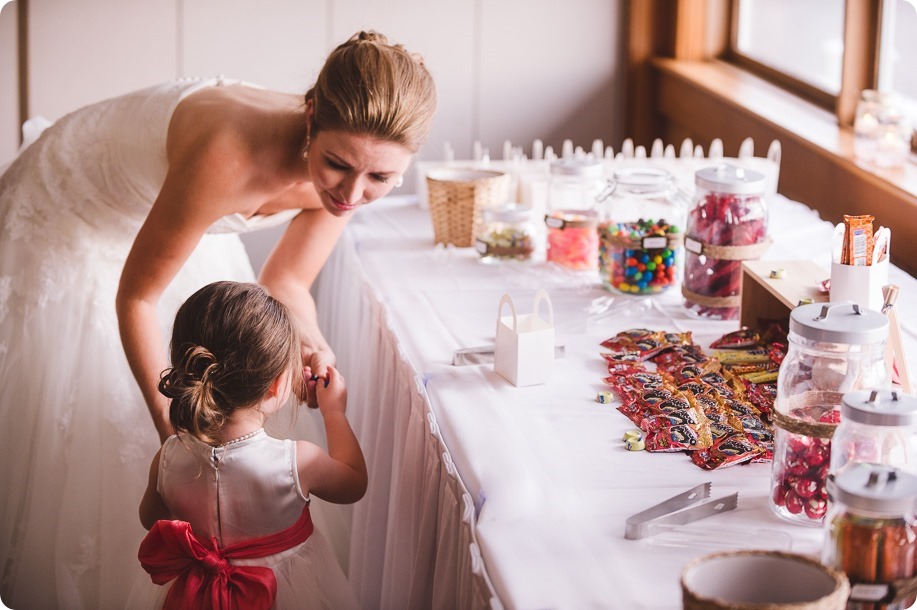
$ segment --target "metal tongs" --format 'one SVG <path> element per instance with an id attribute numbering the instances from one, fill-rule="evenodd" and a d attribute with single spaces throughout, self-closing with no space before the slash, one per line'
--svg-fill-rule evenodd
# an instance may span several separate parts
<path id="1" fill-rule="evenodd" d="M 738 491 L 731 495 L 702 502 L 710 496 L 711 482 L 707 482 L 666 500 L 645 510 L 630 516 L 626 521 L 625 538 L 631 540 L 641 539 L 651 534 L 653 527 L 658 524 L 675 525 L 683 525 L 723 512 L 737 508 Z"/>
<path id="2" fill-rule="evenodd" d="M 492 343 L 491 345 L 459 349 L 453 354 L 452 366 L 480 365 L 481 364 L 492 364 L 494 360 L 495 347 Z M 554 353 L 555 359 L 565 358 L 565 346 L 560 345 L 555 347 Z"/>

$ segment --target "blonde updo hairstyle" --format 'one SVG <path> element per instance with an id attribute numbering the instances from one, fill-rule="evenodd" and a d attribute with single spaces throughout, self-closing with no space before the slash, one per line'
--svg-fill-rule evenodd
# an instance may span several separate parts
<path id="1" fill-rule="evenodd" d="M 238 409 L 254 406 L 264 399 L 272 382 L 285 371 L 295 372 L 301 369 L 299 343 L 294 324 L 287 308 L 257 284 L 222 281 L 210 284 L 200 289 L 183 303 L 176 315 L 170 346 L 171 367 L 164 371 L 159 382 L 159 391 L 171 400 L 169 419 L 175 431 L 186 432 L 209 444 L 217 444 L 220 427 Z"/>
<path id="2" fill-rule="evenodd" d="M 305 101 L 313 103 L 313 119 L 311 127 L 311 138 L 323 130 L 340 130 L 355 134 L 368 135 L 378 139 L 403 145 L 413 153 L 418 151 L 427 137 L 436 107 L 436 93 L 433 81 L 420 56 L 406 51 L 403 46 L 390 44 L 385 36 L 373 31 L 361 31 L 339 46 L 329 55 L 314 85 L 305 95 Z"/>

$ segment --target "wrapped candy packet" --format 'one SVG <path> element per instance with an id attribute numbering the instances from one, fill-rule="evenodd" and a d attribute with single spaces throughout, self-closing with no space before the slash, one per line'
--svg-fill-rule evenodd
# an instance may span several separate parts
<path id="1" fill-rule="evenodd" d="M 754 347 L 759 343 L 760 337 L 759 333 L 752 329 L 746 327 L 726 334 L 711 343 L 710 347 L 713 349 L 744 349 Z"/>
<path id="2" fill-rule="evenodd" d="M 643 418 L 639 424 L 640 428 L 648 434 L 663 429 L 681 425 L 692 425 L 696 427 L 707 424 L 707 419 L 701 410 L 691 407 L 691 408 L 672 411 L 666 414 L 652 415 Z"/>
<path id="3" fill-rule="evenodd" d="M 685 424 L 663 428 L 647 434 L 644 440 L 646 450 L 653 452 L 668 452 L 703 449 L 712 446 L 712 439 L 708 425 L 693 425 Z"/>
<path id="4" fill-rule="evenodd" d="M 709 448 L 699 450 L 691 453 L 691 458 L 694 463 L 703 469 L 710 470 L 732 466 L 748 462 L 752 460 L 764 451 L 739 433 L 719 440 Z"/>

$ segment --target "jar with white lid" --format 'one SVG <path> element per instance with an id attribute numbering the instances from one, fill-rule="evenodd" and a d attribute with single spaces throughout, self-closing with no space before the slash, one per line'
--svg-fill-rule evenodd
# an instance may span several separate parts
<path id="1" fill-rule="evenodd" d="M 506 261 L 526 261 L 531 259 L 535 250 L 536 228 L 533 208 L 511 204 L 507 204 L 496 208 L 486 208 L 482 210 L 482 221 L 477 234 L 475 246 L 482 262 L 491 263 Z"/>
<path id="2" fill-rule="evenodd" d="M 760 258 L 770 245 L 767 231 L 768 215 L 765 194 L 767 183 L 763 173 L 724 163 L 717 166 L 696 171 L 694 203 L 688 215 L 685 243 L 685 261 L 682 291 L 686 308 L 699 316 L 717 319 L 737 319 L 741 300 L 742 261 Z"/>
<path id="3" fill-rule="evenodd" d="M 893 466 L 917 476 L 917 397 L 904 394 L 896 390 L 859 390 L 843 395 L 841 409 L 841 420 L 832 439 L 831 463 L 830 472 L 837 473 L 855 463 L 869 463 Z"/>
<path id="4" fill-rule="evenodd" d="M 599 195 L 604 191 L 606 183 L 604 176 L 604 165 L 602 159 L 586 158 L 565 158 L 552 161 L 550 165 L 550 173 L 548 199 L 548 211 L 569 210 L 593 210 L 596 206 Z"/>
<path id="5" fill-rule="evenodd" d="M 851 591 L 846 608 L 850 610 L 903 610 L 911 607 L 916 598 L 905 591 L 917 573 L 917 476 L 889 466 L 859 463 L 837 474 L 829 483 L 830 500 L 826 523 L 826 535 L 821 557 L 822 563 L 843 571 L 850 581 Z"/>
<path id="6" fill-rule="evenodd" d="M 547 228 L 546 245 L 546 260 L 574 270 L 595 270 L 598 266 L 598 255 L 599 247 L 597 206 L 598 198 L 607 184 L 603 177 L 604 168 L 602 160 L 589 158 L 566 158 L 551 162 L 548 204 L 548 211 L 545 216 L 545 224 Z"/>
<path id="7" fill-rule="evenodd" d="M 825 485 L 831 462 L 832 437 L 841 419 L 842 396 L 846 393 L 862 389 L 888 389 L 889 375 L 885 359 L 885 347 L 889 330 L 888 319 L 879 312 L 863 308 L 848 301 L 802 305 L 792 310 L 789 325 L 787 353 L 780 365 L 773 416 L 774 430 L 774 450 L 770 504 L 776 515 L 796 523 L 819 526 L 824 519 L 827 496 Z"/>
<path id="8" fill-rule="evenodd" d="M 664 292 L 680 281 L 683 256 L 683 236 L 687 202 L 680 196 L 673 177 L 668 171 L 650 167 L 633 167 L 618 169 L 600 201 L 599 248 L 599 275 L 606 289 L 623 294 L 649 295 Z"/>

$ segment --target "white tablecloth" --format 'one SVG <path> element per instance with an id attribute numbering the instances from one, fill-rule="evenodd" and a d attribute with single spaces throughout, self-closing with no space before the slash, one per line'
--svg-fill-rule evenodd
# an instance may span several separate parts
<path id="1" fill-rule="evenodd" d="M 483 265 L 472 249 L 434 247 L 429 214 L 408 198 L 377 201 L 356 214 L 315 288 L 321 322 L 350 386 L 349 411 L 369 463 L 371 483 L 367 497 L 353 508 L 350 575 L 366 608 L 451 607 L 680 609 L 679 572 L 689 559 L 713 551 L 756 546 L 817 555 L 822 543 L 821 530 L 784 523 L 768 509 L 770 464 L 752 464 L 709 472 L 699 468 L 685 455 L 625 451 L 620 437 L 634 425 L 612 406 L 595 402 L 605 371 L 598 342 L 630 327 L 691 332 L 700 346 L 739 326 L 737 322 L 700 320 L 687 315 L 675 290 L 655 298 L 618 297 L 603 290 L 592 275 L 565 271 L 549 264 Z M 516 388 L 494 373 L 492 365 L 451 366 L 456 349 L 493 343 L 499 298 L 509 292 L 521 314 L 529 311 L 537 288 L 546 288 L 553 303 L 557 343 L 566 345 L 566 356 L 556 361 L 555 380 L 547 385 Z M 624 539 L 625 517 L 708 480 L 712 482 L 712 497 L 739 492 L 738 509 L 639 542 Z M 764 258 L 779 260 L 809 259 L 828 269 L 831 226 L 803 205 L 778 197 L 771 205 L 770 230 L 774 243 Z M 917 280 L 893 267 L 890 280 L 902 287 L 898 302 L 910 362 L 917 364 L 917 329 L 911 314 L 917 304 Z"/>

